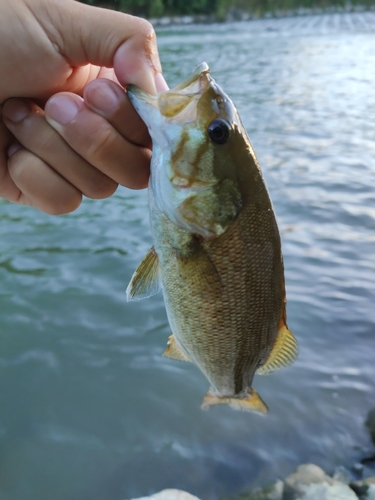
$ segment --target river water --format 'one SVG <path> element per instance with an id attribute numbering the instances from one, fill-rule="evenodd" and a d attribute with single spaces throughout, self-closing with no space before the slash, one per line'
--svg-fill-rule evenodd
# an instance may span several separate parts
<path id="1" fill-rule="evenodd" d="M 0 500 L 122 500 L 171 487 L 181 488 L 208 500 L 273 481 L 277 477 L 284 477 L 302 462 L 314 462 L 330 472 L 339 464 L 349 467 L 371 451 L 371 444 L 363 424 L 368 410 L 375 405 L 375 12 L 260 20 L 234 24 L 170 28 L 159 31 L 160 52 L 167 79 L 172 86 L 188 75 L 202 60 L 209 62 L 214 76 L 236 103 L 264 172 L 282 234 L 286 274 L 289 325 L 300 343 L 300 355 L 294 366 L 266 377 L 256 377 L 254 385 L 271 409 L 267 417 L 216 407 L 205 413 L 199 406 L 209 384 L 196 367 L 161 357 L 170 333 L 161 295 L 136 303 L 125 303 L 125 288 L 134 269 L 151 244 L 146 193 L 119 189 L 111 199 L 99 201 L 86 200 L 75 214 L 53 217 L 1 201 L 0 208 Z"/>

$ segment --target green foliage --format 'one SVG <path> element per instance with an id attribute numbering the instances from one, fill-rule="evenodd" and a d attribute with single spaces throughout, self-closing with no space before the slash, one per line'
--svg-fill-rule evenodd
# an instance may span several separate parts
<path id="1" fill-rule="evenodd" d="M 158 17 L 163 15 L 164 14 L 165 6 L 164 8 L 163 0 L 152 0 L 150 3 L 149 12 L 151 17 Z"/>
<path id="2" fill-rule="evenodd" d="M 231 5 L 235 5 L 239 2 L 236 0 L 79 0 L 84 3 L 106 7 L 138 15 L 142 15 L 146 17 L 156 17 L 164 15 L 183 15 L 206 14 L 214 14 L 219 18 L 223 18 Z"/>
<path id="3" fill-rule="evenodd" d="M 315 7 L 325 8 L 328 7 L 344 7 L 349 4 L 353 6 L 362 5 L 367 8 L 375 5 L 375 0 L 79 0 L 85 3 L 109 8 L 145 17 L 157 17 L 165 15 L 184 15 L 207 14 L 214 14 L 217 20 L 224 20 L 229 10 L 235 8 L 259 15 L 269 12 L 292 10 L 302 7 L 310 8 Z"/>

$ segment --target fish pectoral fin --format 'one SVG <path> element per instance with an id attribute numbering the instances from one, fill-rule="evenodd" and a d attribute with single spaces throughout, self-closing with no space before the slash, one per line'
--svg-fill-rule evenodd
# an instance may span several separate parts
<path id="1" fill-rule="evenodd" d="M 200 242 L 194 238 L 190 246 L 188 253 L 184 254 L 180 252 L 176 252 L 176 256 L 178 264 L 179 275 L 183 281 L 191 286 L 193 290 L 199 288 L 204 294 L 208 294 L 212 297 L 219 296 L 222 292 L 223 288 L 220 275 L 215 265 L 203 248 Z"/>
<path id="2" fill-rule="evenodd" d="M 250 394 L 248 393 L 243 397 L 221 397 L 215 395 L 209 390 L 205 396 L 202 403 L 201 408 L 207 410 L 211 406 L 221 404 L 228 404 L 232 408 L 236 410 L 247 411 L 254 412 L 262 414 L 266 414 L 268 412 L 268 408 L 257 392 L 252 388 Z"/>
<path id="3" fill-rule="evenodd" d="M 160 291 L 159 262 L 154 247 L 152 247 L 146 255 L 134 273 L 128 286 L 126 291 L 127 301 L 135 301 L 150 297 Z"/>
<path id="4" fill-rule="evenodd" d="M 285 324 L 279 329 L 277 338 L 272 350 L 266 362 L 262 366 L 257 369 L 256 373 L 262 375 L 268 374 L 274 371 L 291 365 L 296 359 L 298 355 L 298 344 L 292 333 Z"/>
<path id="5" fill-rule="evenodd" d="M 191 362 L 191 361 L 182 351 L 178 346 L 175 339 L 174 335 L 171 335 L 168 340 L 167 347 L 163 354 L 163 356 L 168 358 L 187 362 Z"/>

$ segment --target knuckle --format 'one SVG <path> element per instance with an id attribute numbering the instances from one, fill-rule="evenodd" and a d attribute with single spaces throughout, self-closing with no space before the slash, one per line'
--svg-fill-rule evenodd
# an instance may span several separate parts
<path id="1" fill-rule="evenodd" d="M 147 20 L 142 18 L 138 18 L 137 23 L 138 21 L 138 33 L 143 37 L 150 39 L 155 37 L 155 31 L 153 25 Z"/>
<path id="2" fill-rule="evenodd" d="M 95 164 L 102 161 L 106 157 L 106 153 L 114 146 L 114 142 L 116 139 L 116 135 L 113 130 L 107 122 L 106 124 L 102 126 L 95 132 L 93 132 L 88 143 L 86 154 L 87 158 L 89 159 L 90 163 Z"/>

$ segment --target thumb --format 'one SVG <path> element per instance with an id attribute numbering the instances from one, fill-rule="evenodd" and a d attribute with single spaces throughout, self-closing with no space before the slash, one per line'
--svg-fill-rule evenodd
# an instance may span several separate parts
<path id="1" fill-rule="evenodd" d="M 72 66 L 83 66 L 87 64 L 91 64 L 115 69 L 116 75 L 122 85 L 133 84 L 139 87 L 146 92 L 153 94 L 158 90 L 167 90 L 160 88 L 161 65 L 158 54 L 155 32 L 151 24 L 146 20 L 119 12 L 87 5 L 72 0 L 56 1 L 50 2 L 56 5 L 49 13 L 52 18 L 52 23 L 56 23 L 48 33 L 51 40 Z M 155 82 L 155 76 L 158 83 L 157 88 Z"/>

